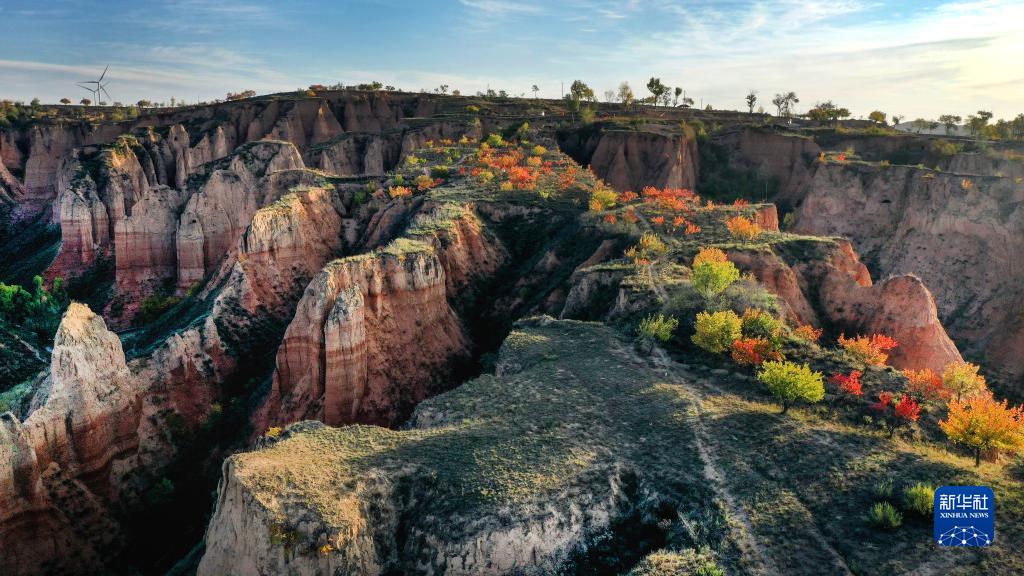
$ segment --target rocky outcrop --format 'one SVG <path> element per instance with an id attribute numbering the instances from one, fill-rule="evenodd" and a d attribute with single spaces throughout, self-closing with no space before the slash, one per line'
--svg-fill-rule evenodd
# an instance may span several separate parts
<path id="1" fill-rule="evenodd" d="M 477 218 L 461 206 L 443 205 L 418 213 L 409 227 L 414 239 L 401 238 L 374 252 L 329 263 L 310 283 L 296 309 L 277 354 L 277 364 L 271 393 L 256 418 L 257 430 L 305 419 L 317 419 L 333 424 L 360 422 L 394 424 L 420 401 L 444 388 L 454 367 L 468 359 L 471 344 L 463 326 L 449 302 L 459 297 L 472 283 L 492 274 L 505 260 L 504 250 L 484 233 Z"/>
<path id="2" fill-rule="evenodd" d="M 878 284 L 873 284 L 869 273 L 846 240 L 826 241 L 795 241 L 803 246 L 793 248 L 786 260 L 768 251 L 731 250 L 728 257 L 744 271 L 753 273 L 765 288 L 780 297 L 790 318 L 796 322 L 826 327 L 837 334 L 857 335 L 881 333 L 895 338 L 900 345 L 890 355 L 890 362 L 894 367 L 915 369 L 928 368 L 940 372 L 951 362 L 962 360 L 958 350 L 946 333 L 938 317 L 934 299 L 921 280 L 913 276 L 893 276 Z M 794 250 L 805 251 L 800 257 L 795 257 Z"/>
<path id="3" fill-rule="evenodd" d="M 398 155 L 392 143 L 382 135 L 370 133 L 350 133 L 346 132 L 318 146 L 312 148 L 306 153 L 307 163 L 310 167 L 322 170 L 330 174 L 345 175 L 358 175 L 379 176 L 398 163 Z"/>
<path id="4" fill-rule="evenodd" d="M 1020 208 L 1024 195 L 1024 187 L 1008 177 L 975 177 L 900 166 L 882 167 L 830 164 L 821 166 L 804 192 L 804 200 L 796 214 L 796 229 L 811 233 L 849 236 L 869 266 L 880 274 L 913 274 L 919 276 L 935 296 L 940 319 L 969 358 L 982 362 L 993 376 L 1002 381 L 1006 391 L 1016 391 L 1024 375 L 1024 364 L 1019 360 L 1024 352 L 1024 324 L 1019 317 L 1009 313 L 1024 296 L 1021 286 L 1024 279 L 1018 256 L 1024 249 L 1024 212 Z"/>
<path id="5" fill-rule="evenodd" d="M 9 451 L 0 461 L 0 543 L 5 552 L 0 562 L 6 573 L 33 574 L 41 566 L 60 572 L 81 569 L 80 562 L 95 566 L 102 560 L 98 555 L 117 541 L 120 535 L 101 502 L 117 499 L 126 482 L 126 462 L 137 448 L 141 410 L 138 385 L 128 369 L 119 338 L 107 329 L 102 319 L 83 305 L 71 304 L 56 333 L 46 401 L 21 424 L 9 414 L 4 417 L 0 451 Z"/>
<path id="6" fill-rule="evenodd" d="M 260 186 L 260 179 L 274 171 L 300 169 L 304 166 L 295 146 L 282 142 L 265 141 L 244 146 L 227 159 L 207 166 L 202 174 L 193 180 L 199 183 L 191 192 L 180 218 L 174 243 L 177 251 L 177 282 L 179 289 L 186 290 L 203 280 L 218 264 L 249 224 L 256 210 L 277 198 L 263 194 L 268 189 Z M 272 193 L 284 192 L 276 189 Z"/>
<path id="7" fill-rule="evenodd" d="M 571 566 L 574 553 L 583 552 L 600 537 L 615 539 L 614 526 L 624 518 L 658 518 L 657 506 L 672 511 L 679 495 L 706 492 L 706 484 L 698 485 L 686 467 L 698 462 L 689 428 L 672 415 L 685 408 L 674 395 L 654 393 L 652 385 L 665 377 L 623 354 L 625 346 L 611 330 L 597 324 L 546 319 L 514 331 L 500 353 L 498 376 L 486 375 L 420 405 L 406 430 L 394 431 L 371 426 L 328 427 L 318 422 L 301 422 L 260 443 L 255 451 L 234 455 L 225 462 L 215 512 L 208 529 L 199 575 L 234 575 L 289 572 L 297 574 L 351 573 L 552 574 Z M 640 461 L 666 445 L 664 467 L 642 468 Z"/>
<path id="8" fill-rule="evenodd" d="M 8 169 L 4 164 L 0 163 L 0 206 L 5 204 L 12 205 L 21 197 L 25 194 L 24 188 L 20 181 L 12 175 Z"/>
<path id="9" fill-rule="evenodd" d="M 696 140 L 684 132 L 652 132 L 610 129 L 598 130 L 579 143 L 579 149 L 575 156 L 589 164 L 595 174 L 619 191 L 633 190 L 639 192 L 645 185 L 660 188 L 695 188 L 697 181 L 699 158 Z"/>
<path id="10" fill-rule="evenodd" d="M 465 355 L 469 344 L 456 316 L 445 299 L 445 274 L 435 254 L 425 250 L 402 256 L 384 253 L 369 257 L 357 257 L 332 263 L 310 283 L 280 346 L 272 393 L 264 412 L 268 424 L 315 418 L 331 423 L 364 422 L 391 423 L 437 388 L 439 378 L 454 356 Z"/>

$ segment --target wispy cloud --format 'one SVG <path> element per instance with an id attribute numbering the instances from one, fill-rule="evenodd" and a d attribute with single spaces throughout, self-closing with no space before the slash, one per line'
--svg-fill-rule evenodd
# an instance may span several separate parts
<path id="1" fill-rule="evenodd" d="M 542 10 L 540 6 L 522 2 L 514 2 L 502 0 L 458 0 L 462 5 L 468 8 L 491 15 L 528 14 L 540 14 Z"/>

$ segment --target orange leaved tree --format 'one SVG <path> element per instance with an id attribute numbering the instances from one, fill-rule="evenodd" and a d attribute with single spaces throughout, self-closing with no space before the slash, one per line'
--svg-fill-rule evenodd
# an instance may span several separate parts
<path id="1" fill-rule="evenodd" d="M 941 428 L 953 442 L 969 447 L 973 452 L 975 459 L 975 467 L 979 465 L 982 452 L 989 449 L 1000 449 L 1013 452 L 1024 448 L 1024 407 L 1009 407 L 1006 400 L 996 401 L 991 393 L 981 393 L 962 400 L 955 398 L 949 402 L 947 419 L 938 422 Z"/>
<path id="2" fill-rule="evenodd" d="M 839 336 L 838 342 L 852 357 L 870 365 L 883 366 L 888 359 L 888 352 L 897 347 L 898 343 L 894 339 L 883 334 L 875 334 L 870 336 L 858 336 L 854 338 L 846 338 L 844 334 Z"/>

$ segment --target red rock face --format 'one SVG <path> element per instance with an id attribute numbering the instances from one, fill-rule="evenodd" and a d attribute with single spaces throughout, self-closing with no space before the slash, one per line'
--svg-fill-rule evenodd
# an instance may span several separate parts
<path id="1" fill-rule="evenodd" d="M 792 320 L 817 326 L 828 325 L 848 335 L 881 333 L 895 338 L 900 345 L 890 356 L 890 364 L 898 368 L 929 368 L 940 372 L 949 362 L 963 360 L 939 321 L 934 300 L 928 290 L 918 278 L 911 276 L 893 277 L 873 286 L 869 273 L 847 241 L 839 240 L 824 258 L 810 259 L 791 267 L 775 256 L 761 252 L 731 251 L 729 256 L 740 268 L 753 273 L 768 290 L 781 298 Z"/>
<path id="2" fill-rule="evenodd" d="M 339 261 L 328 266 L 313 280 L 299 304 L 278 353 L 278 368 L 265 416 L 267 425 L 312 418 L 334 425 L 355 422 L 392 423 L 404 411 L 429 394 L 438 385 L 437 378 L 453 357 L 467 354 L 469 343 L 445 296 L 445 273 L 437 257 L 428 250 L 401 257 L 385 253 Z"/>
<path id="3" fill-rule="evenodd" d="M 933 293 L 940 317 L 966 354 L 983 359 L 987 374 L 1002 385 L 1002 392 L 1020 392 L 1019 385 L 1024 375 L 1024 324 L 1017 315 L 1008 314 L 1024 296 L 1019 254 L 1024 250 L 1024 220 L 1018 206 L 1024 199 L 1024 188 L 1009 177 L 964 175 L 898 166 L 882 168 L 830 164 L 819 167 L 796 215 L 796 229 L 816 234 L 834 234 L 849 237 L 862 255 L 883 274 L 913 274 L 919 276 Z M 974 158 L 953 163 L 981 168 Z"/>
<path id="4" fill-rule="evenodd" d="M 23 424 L 7 414 L 2 423 L 0 451 L 11 451 L 0 462 L 0 537 L 0 546 L 5 552 L 0 562 L 6 573 L 29 574 L 44 566 L 57 571 L 69 570 L 79 562 L 98 563 L 98 553 L 120 537 L 99 500 L 114 499 L 124 486 L 123 470 L 117 464 L 138 447 L 137 431 L 141 414 L 137 383 L 128 369 L 119 338 L 107 330 L 103 320 L 83 305 L 71 304 L 56 334 L 51 366 L 49 395 L 44 405 L 31 414 Z M 74 531 L 101 530 L 84 538 L 75 538 Z M 71 497 L 81 501 L 67 503 Z"/>
<path id="5" fill-rule="evenodd" d="M 694 188 L 697 182 L 698 158 L 696 141 L 681 134 L 662 134 L 626 131 L 606 131 L 600 135 L 589 164 L 596 174 L 618 191 L 634 190 L 638 191 L 645 186 L 654 186 L 658 188 Z"/>
<path id="6" fill-rule="evenodd" d="M 505 260 L 505 251 L 483 232 L 472 213 L 464 210 L 453 218 L 454 226 L 440 238 L 429 236 L 410 245 L 397 243 L 369 254 L 329 263 L 308 285 L 278 350 L 277 363 L 271 394 L 255 419 L 257 434 L 270 426 L 317 418 L 331 425 L 362 422 L 393 425 L 418 402 L 442 389 L 452 366 L 468 357 L 471 345 L 459 318 L 448 302 L 471 282 L 494 272 Z M 429 207 L 413 219 L 412 230 L 423 219 L 437 216 Z"/>

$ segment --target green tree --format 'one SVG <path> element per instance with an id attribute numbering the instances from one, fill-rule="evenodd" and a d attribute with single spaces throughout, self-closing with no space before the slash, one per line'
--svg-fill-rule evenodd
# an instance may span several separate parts
<path id="1" fill-rule="evenodd" d="M 534 84 L 533 86 L 532 84 L 531 90 L 534 94 L 534 98 L 537 99 L 538 97 L 539 89 L 538 85 Z"/>
<path id="2" fill-rule="evenodd" d="M 810 369 L 808 365 L 800 365 L 787 361 L 768 361 L 763 363 L 761 368 L 757 374 L 757 379 L 766 385 L 771 393 L 782 405 L 782 413 L 786 413 L 791 405 L 798 401 L 804 401 L 812 403 L 822 401 L 824 393 L 823 375 Z"/>
<path id="3" fill-rule="evenodd" d="M 959 125 L 962 120 L 962 117 L 958 115 L 945 114 L 938 117 L 938 121 L 944 125 L 946 135 L 950 135 L 955 127 Z"/>
<path id="4" fill-rule="evenodd" d="M 595 97 L 593 89 L 581 80 L 575 80 L 570 87 L 570 98 L 578 104 L 583 101 L 593 101 Z"/>
<path id="5" fill-rule="evenodd" d="M 711 312 L 704 311 L 697 314 L 695 321 L 695 332 L 691 339 L 695 345 L 709 352 L 720 354 L 730 350 L 733 342 L 742 338 L 742 322 L 739 316 L 731 310 Z"/>
<path id="6" fill-rule="evenodd" d="M 878 110 L 874 110 L 869 114 L 868 119 L 874 122 L 881 124 L 886 124 L 886 113 Z"/>
<path id="7" fill-rule="evenodd" d="M 634 101 L 635 97 L 633 91 L 628 82 L 622 82 L 619 86 L 617 95 L 618 101 L 622 103 L 624 108 L 628 110 Z"/>
<path id="8" fill-rule="evenodd" d="M 696 291 L 702 295 L 706 300 L 710 300 L 722 293 L 727 288 L 740 277 L 739 271 L 733 263 L 725 258 L 723 253 L 721 257 L 709 258 L 703 258 L 699 253 L 693 264 L 691 272 L 691 282 Z"/>
<path id="9" fill-rule="evenodd" d="M 654 104 L 657 105 L 663 95 L 667 93 L 668 89 L 662 82 L 660 78 L 651 77 L 647 85 L 647 89 L 652 93 Z"/>

